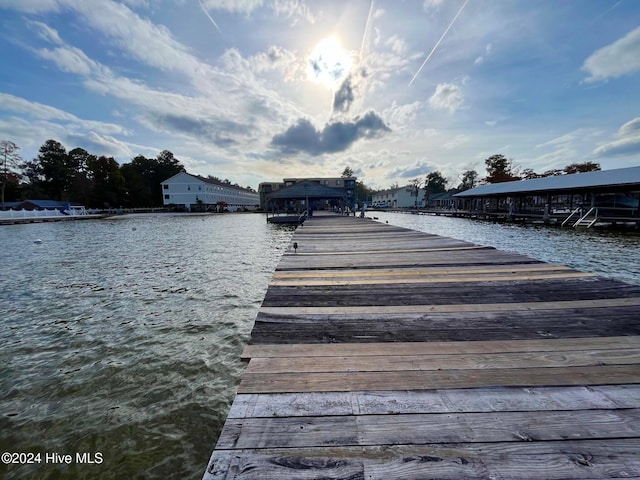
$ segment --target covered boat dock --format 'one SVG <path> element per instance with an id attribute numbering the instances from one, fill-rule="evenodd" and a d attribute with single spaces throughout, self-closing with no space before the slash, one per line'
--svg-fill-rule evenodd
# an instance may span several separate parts
<path id="1" fill-rule="evenodd" d="M 306 218 L 313 215 L 313 211 L 319 209 L 328 202 L 340 210 L 348 207 L 346 192 L 326 186 L 314 181 L 308 180 L 295 183 L 295 184 L 267 195 L 266 200 L 267 221 L 273 223 L 287 223 L 296 224 L 303 223 Z"/>
<path id="2" fill-rule="evenodd" d="M 513 221 L 541 220 L 547 223 L 556 223 L 571 226 L 591 226 L 597 223 L 619 224 L 626 223 L 640 225 L 640 166 L 626 168 L 565 175 L 483 185 L 454 195 L 455 207 L 451 213 L 457 216 L 468 216 L 477 218 L 515 220 Z"/>

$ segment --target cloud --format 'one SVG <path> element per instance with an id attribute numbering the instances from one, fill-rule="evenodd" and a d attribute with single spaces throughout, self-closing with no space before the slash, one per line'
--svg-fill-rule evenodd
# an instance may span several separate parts
<path id="1" fill-rule="evenodd" d="M 640 70 L 640 27 L 638 27 L 613 43 L 602 48 L 596 51 L 584 61 L 582 69 L 590 74 L 585 82 L 594 82 L 606 80 L 610 78 L 617 78 L 630 73 Z"/>
<path id="2" fill-rule="evenodd" d="M 111 136 L 98 134 L 95 132 L 89 132 L 87 133 L 71 133 L 66 136 L 66 141 L 74 145 L 85 149 L 98 155 L 104 155 L 118 157 L 131 157 L 134 153 L 129 145 Z"/>
<path id="3" fill-rule="evenodd" d="M 387 176 L 387 178 L 395 179 L 396 178 L 413 178 L 425 176 L 434 170 L 434 167 L 425 160 L 417 161 L 410 165 L 397 167 L 390 172 Z"/>
<path id="4" fill-rule="evenodd" d="M 408 47 L 407 43 L 401 38 L 396 35 L 391 36 L 388 40 L 384 43 L 389 46 L 393 52 L 399 55 L 403 55 L 407 52 Z"/>
<path id="5" fill-rule="evenodd" d="M 464 102 L 464 98 L 461 90 L 459 86 L 452 84 L 442 83 L 437 85 L 435 92 L 429 99 L 430 106 L 435 110 L 446 110 L 453 114 Z"/>
<path id="6" fill-rule="evenodd" d="M 418 113 L 423 109 L 424 105 L 423 101 L 416 101 L 409 104 L 400 105 L 394 100 L 389 108 L 384 110 L 383 115 L 390 125 L 391 125 L 395 128 L 399 128 L 410 127 L 413 123 Z"/>
<path id="7" fill-rule="evenodd" d="M 0 93 L 0 110 L 10 111 L 25 115 L 35 120 L 57 121 L 62 123 L 68 127 L 94 130 L 103 134 L 115 134 L 130 135 L 129 131 L 121 126 L 116 124 L 90 120 L 81 119 L 69 113 L 41 103 L 31 101 L 5 93 Z"/>
<path id="8" fill-rule="evenodd" d="M 475 65 L 479 65 L 484 62 L 484 61 L 491 53 L 493 49 L 493 45 L 490 43 L 486 45 L 485 49 L 484 54 L 477 57 L 474 62 Z"/>
<path id="9" fill-rule="evenodd" d="M 60 47 L 53 49 L 42 48 L 37 52 L 40 57 L 54 62 L 62 71 L 82 75 L 88 75 L 97 68 L 97 63 L 88 58 L 81 50 L 75 47 Z"/>
<path id="10" fill-rule="evenodd" d="M 423 8 L 425 12 L 429 12 L 430 10 L 437 9 L 443 4 L 444 0 L 424 0 L 423 3 Z"/>
<path id="11" fill-rule="evenodd" d="M 271 144 L 285 154 L 305 153 L 315 156 L 327 153 L 334 153 L 346 150 L 357 140 L 375 138 L 391 131 L 380 116 L 372 110 L 361 117 L 356 117 L 350 122 L 339 121 L 326 124 L 322 130 L 317 130 L 309 120 L 302 118 L 298 120 L 296 124 L 288 128 L 284 133 L 275 135 L 272 139 Z"/>
<path id="12" fill-rule="evenodd" d="M 181 133 L 193 137 L 209 141 L 220 147 L 227 147 L 239 143 L 229 135 L 233 132 L 244 135 L 248 133 L 248 126 L 231 121 L 212 118 L 202 118 L 192 113 L 188 115 L 176 113 L 160 112 L 148 115 L 147 119 L 157 128 L 163 129 L 169 133 Z"/>
<path id="13" fill-rule="evenodd" d="M 463 134 L 459 134 L 452 137 L 444 143 L 443 143 L 442 147 L 447 150 L 451 150 L 457 148 L 457 147 L 469 142 L 470 140 L 469 136 Z"/>
<path id="14" fill-rule="evenodd" d="M 294 24 L 301 19 L 313 24 L 316 20 L 315 16 L 303 0 L 289 1 L 291 0 L 273 0 L 265 2 L 264 0 L 205 0 L 204 3 L 207 9 L 243 14 L 249 16 L 255 10 L 265 7 L 269 8 L 275 13 L 280 16 L 292 19 Z"/>
<path id="15" fill-rule="evenodd" d="M 622 125 L 615 136 L 616 140 L 597 147 L 592 153 L 597 157 L 608 157 L 617 156 L 636 155 L 640 154 L 640 117 L 637 117 L 632 120 Z"/>
<path id="16" fill-rule="evenodd" d="M 256 9 L 263 7 L 264 1 L 262 0 L 205 0 L 204 4 L 208 9 L 224 11 L 232 13 L 241 13 L 247 15 Z"/>
<path id="17" fill-rule="evenodd" d="M 351 80 L 353 78 L 349 74 L 342 83 L 340 87 L 335 93 L 334 97 L 333 110 L 334 113 L 339 112 L 347 112 L 351 106 L 355 98 L 354 95 L 354 87 Z"/>

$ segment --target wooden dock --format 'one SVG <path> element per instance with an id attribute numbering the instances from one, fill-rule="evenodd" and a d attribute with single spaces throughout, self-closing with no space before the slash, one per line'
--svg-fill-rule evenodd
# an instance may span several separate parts
<path id="1" fill-rule="evenodd" d="M 227 420 L 205 472 L 204 479 L 368 479 L 569 479 L 640 478 L 640 288 L 483 246 L 352 217 L 313 216 L 292 237 L 299 247 L 284 254 L 273 276 L 243 357 L 249 362 Z"/>

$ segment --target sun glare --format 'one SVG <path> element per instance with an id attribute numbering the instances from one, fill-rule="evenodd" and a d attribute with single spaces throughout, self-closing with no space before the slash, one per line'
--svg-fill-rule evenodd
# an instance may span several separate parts
<path id="1" fill-rule="evenodd" d="M 317 44 L 308 58 L 307 67 L 307 74 L 309 79 L 326 87 L 335 90 L 349 73 L 351 66 L 351 59 L 350 55 L 340 44 L 335 38 L 331 37 L 323 40 Z"/>

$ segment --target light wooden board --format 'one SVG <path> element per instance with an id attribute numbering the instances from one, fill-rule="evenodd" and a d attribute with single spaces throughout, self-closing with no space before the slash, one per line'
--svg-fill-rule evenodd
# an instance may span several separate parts
<path id="1" fill-rule="evenodd" d="M 241 359 L 265 357 L 336 357 L 347 356 L 416 355 L 482 354 L 516 352 L 559 352 L 595 350 L 640 349 L 640 336 L 621 336 L 619 337 L 605 337 L 504 341 L 441 342 L 414 342 L 339 344 L 247 345 L 242 354 Z"/>
<path id="2" fill-rule="evenodd" d="M 309 357 L 265 358 L 254 358 L 249 362 L 248 372 L 253 373 L 320 372 L 367 372 L 460 369 L 484 369 L 585 366 L 596 365 L 637 365 L 640 370 L 640 348 L 630 349 L 600 350 L 557 352 L 467 354 L 431 355 L 359 356 Z"/>
<path id="3" fill-rule="evenodd" d="M 442 275 L 434 275 L 427 277 L 418 278 L 407 276 L 402 278 L 396 277 L 394 280 L 396 284 L 441 283 L 478 282 L 501 282 L 524 281 L 594 277 L 594 274 L 581 272 L 556 272 L 554 273 L 537 274 L 525 273 L 514 273 L 509 275 L 487 274 L 479 274 L 472 276 Z M 389 279 L 360 279 L 348 280 L 342 279 L 334 280 L 324 279 L 320 280 L 308 279 L 293 279 L 279 280 L 271 280 L 270 285 L 275 286 L 333 286 L 356 285 L 388 285 Z"/>
<path id="4" fill-rule="evenodd" d="M 464 267 L 454 267 L 445 269 L 439 268 L 425 268 L 415 269 L 411 268 L 395 269 L 366 269 L 350 270 L 346 271 L 342 270 L 332 270 L 310 271 L 306 270 L 282 272 L 278 271 L 274 272 L 271 278 L 278 279 L 319 278 L 325 277 L 332 278 L 375 278 L 380 277 L 387 278 L 416 276 L 435 275 L 453 275 L 476 274 L 529 272 L 564 271 L 571 271 L 572 269 L 568 267 L 560 265 L 542 264 L 524 264 L 520 265 L 501 266 L 468 268 Z"/>
<path id="5" fill-rule="evenodd" d="M 342 255 L 364 255 L 381 254 L 385 255 L 394 254 L 419 253 L 426 252 L 441 252 L 469 250 L 484 250 L 489 249 L 492 247 L 478 246 L 472 245 L 474 246 L 458 246 L 442 247 L 424 248 L 402 249 L 359 250 L 349 251 L 327 251 L 311 252 L 307 253 L 302 251 L 302 246 L 299 247 L 301 251 L 292 253 L 288 252 L 284 253 L 283 256 L 297 256 L 301 257 L 306 256 L 318 256 L 327 255 L 331 256 Z"/>
<path id="6" fill-rule="evenodd" d="M 238 392 L 243 393 L 325 392 L 332 391 L 337 392 L 367 390 L 416 390 L 450 388 L 461 388 L 514 386 L 606 385 L 640 383 L 640 368 L 636 365 L 615 365 L 579 367 L 495 369 L 489 370 L 478 369 L 466 370 L 385 372 L 354 372 L 255 374 L 248 372 L 243 376 Z"/>
<path id="7" fill-rule="evenodd" d="M 590 308 L 603 308 L 621 306 L 640 306 L 640 297 L 625 298 L 599 299 L 590 300 L 543 302 L 494 303 L 478 304 L 434 305 L 433 304 L 421 305 L 397 305 L 389 306 L 383 305 L 348 307 L 350 306 L 330 307 L 325 306 L 285 307 L 274 307 L 264 306 L 259 310 L 274 315 L 296 315 L 319 314 L 327 315 L 336 314 L 364 314 L 373 313 L 377 314 L 422 313 L 457 312 L 486 312 L 544 310 Z"/>

